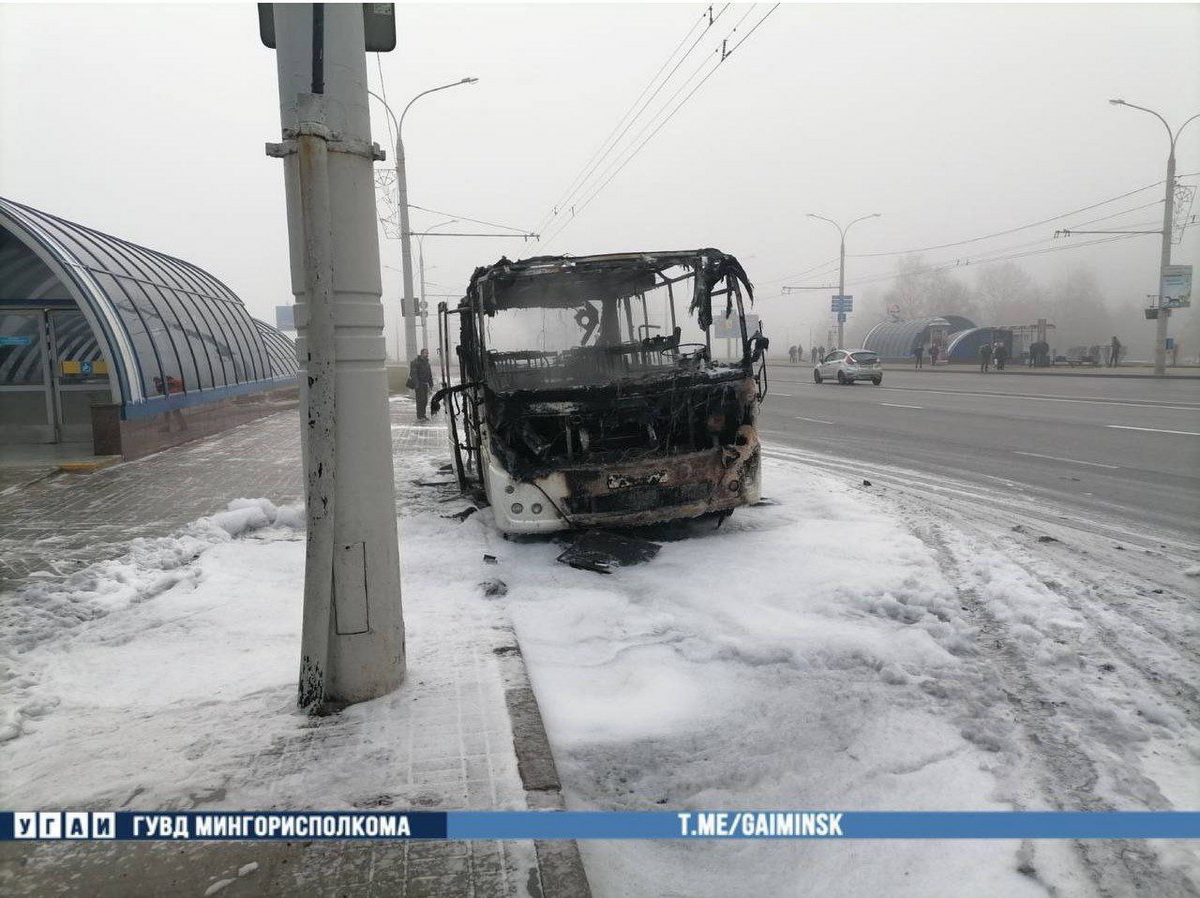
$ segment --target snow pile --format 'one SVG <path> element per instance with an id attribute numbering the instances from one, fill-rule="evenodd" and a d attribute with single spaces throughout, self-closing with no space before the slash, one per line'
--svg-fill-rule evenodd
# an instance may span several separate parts
<path id="1" fill-rule="evenodd" d="M 195 562 L 209 550 L 255 532 L 273 528 L 293 531 L 304 526 L 303 510 L 293 506 L 278 507 L 266 499 L 235 499 L 225 511 L 195 521 L 171 536 L 134 539 L 123 557 L 97 562 L 64 578 L 51 578 L 48 574 L 21 589 L 0 597 L 0 679 L 6 695 L 0 718 L 0 742 L 18 737 L 31 719 L 41 718 L 58 703 L 57 697 L 42 694 L 35 688 L 42 677 L 35 663 L 19 656 L 79 625 L 125 610 L 176 589 L 195 590 L 202 574 Z"/>
<path id="2" fill-rule="evenodd" d="M 296 709 L 305 550 L 299 509 L 279 508 L 264 500 L 238 500 L 222 513 L 193 523 L 169 539 L 137 541 L 120 561 L 96 565 L 85 576 L 54 587 L 57 598 L 85 610 L 78 614 L 45 615 L 37 645 L 7 652 L 8 676 L 4 686 L 8 741 L 0 741 L 0 804 L 11 807 L 104 809 L 281 808 L 524 807 L 497 659 L 490 641 L 501 607 L 482 598 L 470 570 L 441 571 L 435 542 L 456 536 L 433 514 L 428 536 L 405 547 L 416 559 L 406 570 L 405 616 L 408 636 L 408 679 L 400 691 L 323 718 L 310 718 Z M 444 735 L 455 726 L 471 726 L 470 736 Z M 479 711 L 464 708 L 463 693 L 478 701 Z M 450 754 L 453 776 L 443 769 Z M 475 756 L 458 758 L 464 747 Z"/>

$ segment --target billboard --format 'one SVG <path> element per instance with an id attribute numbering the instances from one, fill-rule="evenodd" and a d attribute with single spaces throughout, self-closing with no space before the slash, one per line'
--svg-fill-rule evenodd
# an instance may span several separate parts
<path id="1" fill-rule="evenodd" d="M 282 331 L 296 331 L 294 319 L 294 306 L 290 305 L 279 305 L 275 307 L 276 317 L 276 328 Z"/>
<path id="2" fill-rule="evenodd" d="M 742 336 L 738 318 L 736 314 L 726 318 L 722 312 L 714 315 L 712 327 L 712 338 L 741 339 Z M 750 337 L 759 330 L 759 318 L 757 314 L 745 313 L 746 335 Z"/>
<path id="3" fill-rule="evenodd" d="M 1185 308 L 1190 307 L 1190 300 L 1192 276 L 1192 265 L 1170 265 L 1163 267 L 1162 272 L 1160 290 L 1160 306 L 1164 308 Z"/>

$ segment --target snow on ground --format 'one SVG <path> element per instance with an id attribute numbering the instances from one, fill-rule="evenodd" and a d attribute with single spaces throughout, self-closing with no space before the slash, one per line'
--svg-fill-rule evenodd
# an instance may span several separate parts
<path id="1" fill-rule="evenodd" d="M 1141 672 L 1115 651 L 1098 617 L 1128 615 L 1107 606 L 1111 593 L 1073 602 L 1070 570 L 1003 545 L 998 534 L 965 531 L 866 487 L 781 460 L 766 467 L 766 492 L 782 504 L 739 511 L 719 530 L 698 524 L 690 540 L 667 543 L 653 563 L 601 576 L 553 564 L 559 545 L 525 542 L 504 547 L 510 609 L 573 807 L 627 808 L 1040 809 L 1194 809 L 1197 741 L 1194 694 L 1148 693 Z M 1125 893 L 1138 886 L 1153 894 L 1192 894 L 1200 880 L 1200 864 L 1178 844 L 1139 846 L 1004 842 L 913 843 L 849 845 L 586 843 L 581 847 L 600 895 L 805 894 L 817 891 L 924 895 Z M 1128 621 L 1121 636 L 1166 676 L 1195 683 L 1195 657 Z M 1157 606 L 1169 624 L 1195 630 L 1194 605 L 1173 617 L 1165 597 Z"/>
<path id="2" fill-rule="evenodd" d="M 228 511 L 197 521 L 172 537 L 133 540 L 126 555 L 90 566 L 65 580 L 29 586 L 5 604 L 4 655 L 6 683 L 3 804 L 17 807 L 186 808 L 221 796 L 226 771 L 253 742 L 222 739 L 222 732 L 259 732 L 267 740 L 294 725 L 289 708 L 295 675 L 294 646 L 300 618 L 291 597 L 302 586 L 302 542 L 296 529 L 303 521 L 297 510 L 262 501 L 234 501 Z"/>
<path id="3" fill-rule="evenodd" d="M 434 482 L 444 458 L 398 454 L 397 479 L 402 486 L 402 561 L 410 646 L 500 626 L 507 606 L 529 668 L 572 808 L 619 809 L 1195 809 L 1197 739 L 1194 588 L 1186 565 L 1161 593 L 1131 575 L 1109 574 L 1092 552 L 1018 538 L 997 525 L 937 513 L 926 503 L 780 457 L 766 463 L 766 492 L 781 504 L 740 510 L 719 529 L 699 521 L 686 539 L 667 541 L 653 562 L 600 575 L 555 564 L 558 540 L 504 541 L 486 508 L 462 521 L 446 516 L 468 504 Z M 335 726 L 375 726 L 371 738 L 308 753 L 304 763 L 262 762 L 310 725 L 292 709 L 303 560 L 297 510 L 244 500 L 167 538 L 134 541 L 125 555 L 62 580 L 36 583 L 1 611 L 6 702 L 0 801 L 15 807 L 337 807 L 358 804 L 395 786 L 379 747 L 412 731 L 401 693 L 327 719 Z M 752 894 L 1026 895 L 1195 894 L 1200 866 L 1178 843 L 913 841 L 828 843 L 592 842 L 580 845 L 597 896 Z M 508 586 L 507 598 L 484 599 L 481 584 L 499 578 Z M 322 775 L 335 751 L 342 768 Z"/>
<path id="4" fill-rule="evenodd" d="M 142 618 L 134 624 L 154 633 L 160 646 L 179 636 L 178 627 L 164 633 L 158 614 L 193 599 L 203 573 L 194 562 L 209 550 L 222 549 L 206 561 L 217 569 L 224 589 L 241 585 L 241 580 L 259 573 L 234 538 L 270 527 L 294 530 L 304 524 L 299 510 L 291 507 L 278 508 L 268 500 L 235 500 L 225 512 L 196 521 L 170 537 L 133 539 L 124 555 L 90 565 L 62 580 L 46 573 L 0 604 L 0 675 L 5 685 L 6 699 L 0 719 L 0 742 L 16 738 L 60 701 L 57 693 L 40 688 L 46 668 L 36 647 L 74 636 L 74 629 L 92 623 L 79 642 L 105 646 L 129 641 L 130 613 Z M 73 641 L 66 659 L 54 653 L 64 645 L 57 642 L 48 652 L 56 659 L 54 677 L 65 683 L 70 671 L 78 669 L 80 676 L 64 689 L 73 694 L 73 686 L 102 690 L 106 680 L 88 675 L 89 665 L 99 659 Z M 155 688 L 152 670 L 173 657 L 169 651 L 156 658 L 137 659 L 144 664 L 135 670 L 124 666 L 113 672 L 116 677 L 145 677 L 148 692 Z M 212 589 L 212 580 L 200 593 L 232 602 L 228 596 Z M 168 595 L 138 614 L 140 604 Z M 109 673 L 103 664 L 96 670 Z"/>
<path id="5" fill-rule="evenodd" d="M 407 602 L 408 682 L 404 689 L 329 717 L 311 719 L 295 709 L 304 567 L 303 516 L 298 509 L 260 500 L 235 500 L 227 511 L 195 522 L 171 537 L 131 541 L 126 553 L 57 582 L 47 579 L 4 597 L 5 621 L 0 637 L 5 738 L 0 744 L 0 806 L 23 808 L 112 809 L 430 807 L 522 808 L 525 800 L 512 752 L 501 675 L 487 638 L 498 608 L 479 597 L 473 581 L 460 591 L 448 582 L 431 596 L 433 580 L 424 581 L 425 601 Z M 447 773 L 436 767 L 450 753 L 456 769 Z M 447 726 L 471 727 L 470 733 L 444 734 Z"/>

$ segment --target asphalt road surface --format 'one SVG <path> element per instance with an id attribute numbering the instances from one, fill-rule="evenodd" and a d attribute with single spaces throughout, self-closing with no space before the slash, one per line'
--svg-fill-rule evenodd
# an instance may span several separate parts
<path id="1" fill-rule="evenodd" d="M 1035 507 L 1053 508 L 1192 543 L 1200 539 L 1200 380 L 1040 376 L 917 371 L 894 365 L 886 366 L 883 385 L 812 383 L 810 368 L 777 366 L 769 370 L 770 386 L 759 428 L 768 451 L 774 445 L 860 463 L 863 478 L 870 478 L 873 464 L 999 488 Z"/>

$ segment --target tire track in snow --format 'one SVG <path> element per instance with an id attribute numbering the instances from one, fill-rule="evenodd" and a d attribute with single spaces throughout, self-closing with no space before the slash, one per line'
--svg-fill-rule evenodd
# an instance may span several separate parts
<path id="1" fill-rule="evenodd" d="M 977 575 L 946 538 L 947 526 L 996 546 L 998 534 L 978 524 L 982 520 L 1005 531 L 1017 520 L 1066 526 L 1046 511 L 1034 516 L 1016 502 L 973 486 L 889 468 L 885 474 L 872 465 L 870 477 L 898 491 L 888 497 L 909 529 L 934 551 L 945 577 L 956 589 L 962 605 L 979 627 L 976 679 L 982 701 L 982 732 L 965 727 L 963 736 L 986 745 L 1001 720 L 1020 747 L 1005 760 L 1015 765 L 1013 785 L 1037 784 L 1037 791 L 1017 800 L 1064 809 L 1102 811 L 1117 809 L 1098 789 L 1103 780 L 1134 788 L 1131 797 L 1155 809 L 1172 807 L 1154 782 L 1136 770 L 1124 769 L 1132 759 L 1126 755 L 1113 762 L 1113 750 L 1090 755 L 1073 723 L 1086 727 L 1088 707 L 1071 708 L 1048 693 L 1023 641 L 976 590 Z M 1159 852 L 1144 840 L 1076 841 L 1072 843 L 1073 852 L 1096 893 L 1103 895 L 1198 896 L 1200 890 L 1184 869 L 1165 867 Z M 1127 644 L 1129 632 L 1119 632 L 1100 616 L 1096 601 L 1064 586 L 1061 576 L 1050 576 L 1045 569 L 1060 561 L 1058 554 L 1044 563 L 1038 558 L 1037 581 L 1089 625 L 1078 634 L 1084 652 L 1115 655 L 1170 707 L 1195 704 L 1196 690 L 1184 680 L 1162 671 L 1151 671 Z M 1137 626 L 1183 658 L 1196 657 L 1193 647 L 1150 615 L 1122 607 Z M 808 464 L 831 473 L 861 477 L 865 466 L 839 459 L 785 450 L 771 453 L 785 464 Z M 1131 576 L 1090 559 L 1069 572 L 1085 584 L 1113 585 L 1109 575 L 1119 572 L 1121 583 L 1137 591 Z M 1022 871 L 1056 892 L 1038 876 L 1033 860 L 1033 843 L 1027 843 Z M 958 506 L 930 508 L 937 499 L 969 500 L 965 513 Z M 997 685 L 1005 697 L 1006 707 L 986 698 Z M 1018 566 L 1028 567 L 1001 547 L 996 552 Z M 1137 544 L 1132 534 L 1119 533 L 1120 539 Z M 1026 550 L 1023 562 L 1035 561 Z"/>
<path id="2" fill-rule="evenodd" d="M 1119 631 L 1096 615 L 1095 602 L 1062 584 L 1061 568 L 1097 592 L 1111 593 L 1118 585 L 1126 594 L 1145 596 L 1142 588 L 1147 582 L 1163 590 L 1155 594 L 1157 606 L 1169 602 L 1183 610 L 1193 602 L 1191 585 L 1170 584 L 1164 574 L 1181 571 L 1196 563 L 1196 547 L 1089 519 L 1071 519 L 1047 510 L 1031 509 L 1027 503 L 1007 497 L 1004 493 L 945 479 L 938 481 L 915 472 L 871 466 L 870 475 L 879 485 L 891 488 L 928 506 L 938 499 L 949 499 L 964 505 L 942 505 L 937 512 L 942 519 L 954 519 L 961 529 L 979 530 L 979 522 L 987 520 L 997 532 L 984 535 L 992 541 L 1007 538 L 1022 554 L 1021 561 L 1041 570 L 1040 581 L 1061 596 L 1067 605 L 1090 620 L 1131 664 L 1145 672 L 1140 656 L 1127 648 L 1128 623 L 1133 623 L 1181 657 L 1200 667 L 1200 647 L 1193 633 L 1180 632 L 1131 601 L 1109 594 L 1104 604 L 1125 616 Z M 1049 531 L 1068 550 L 1049 557 L 1035 555 L 1031 548 L 1010 539 L 1014 524 Z M 834 458 L 773 450 L 773 454 L 793 463 L 809 464 L 835 474 L 860 477 L 866 467 Z M 1158 679 L 1167 679 L 1179 693 L 1200 701 L 1197 686 L 1161 670 L 1147 678 L 1153 689 Z M 1099 538 L 1142 549 L 1103 556 L 1089 550 L 1086 544 Z M 1175 693 L 1164 693 L 1164 697 L 1174 700 Z"/>
<path id="3" fill-rule="evenodd" d="M 942 569 L 980 625 L 980 644 L 990 649 L 986 664 L 999 677 L 1022 736 L 1022 754 L 1037 773 L 1041 794 L 1057 810 L 1113 811 L 1119 809 L 1096 791 L 1101 774 L 1094 759 L 1063 724 L 1057 701 L 1046 694 L 1021 647 L 1022 643 L 992 611 L 970 583 L 973 577 L 943 538 L 943 525 L 917 522 L 907 515 L 909 527 L 935 551 Z M 1182 871 L 1163 868 L 1158 854 L 1145 840 L 1073 840 L 1072 846 L 1098 893 L 1105 896 L 1145 895 L 1149 898 L 1191 898 L 1200 892 Z M 1169 804 L 1150 782 L 1160 804 L 1158 809 L 1169 809 Z"/>

